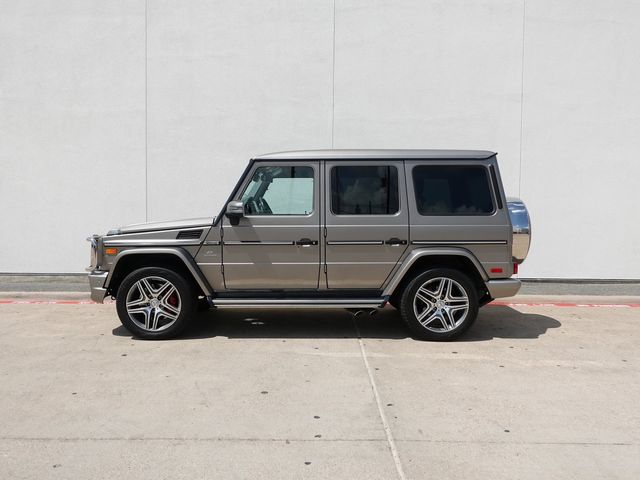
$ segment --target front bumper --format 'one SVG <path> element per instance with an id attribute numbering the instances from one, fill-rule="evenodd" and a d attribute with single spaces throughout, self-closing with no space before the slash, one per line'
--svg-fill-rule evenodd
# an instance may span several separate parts
<path id="1" fill-rule="evenodd" d="M 105 282 L 108 276 L 108 272 L 100 271 L 92 271 L 88 274 L 91 292 L 91 300 L 98 303 L 102 303 L 106 295 L 106 288 L 104 288 Z"/>
<path id="2" fill-rule="evenodd" d="M 519 290 L 521 286 L 520 280 L 516 279 L 508 278 L 510 279 L 502 279 L 490 280 L 486 282 L 487 288 L 492 299 L 493 298 L 510 297 L 516 295 Z"/>

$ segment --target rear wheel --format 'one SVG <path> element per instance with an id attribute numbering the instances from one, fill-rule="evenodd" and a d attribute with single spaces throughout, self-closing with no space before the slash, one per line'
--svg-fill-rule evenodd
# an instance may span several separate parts
<path id="1" fill-rule="evenodd" d="M 417 339 L 445 341 L 454 339 L 468 329 L 476 319 L 478 311 L 478 295 L 472 281 L 464 274 L 456 270 L 443 268 L 439 268 L 426 271 L 419 275 L 408 284 L 401 297 L 400 310 L 403 319 Z"/>
<path id="2" fill-rule="evenodd" d="M 193 315 L 197 298 L 193 292 L 190 284 L 181 276 L 175 272 L 164 268 L 146 267 L 134 271 L 125 278 L 119 287 L 116 300 L 116 305 L 119 317 L 122 323 L 131 333 L 140 338 L 149 339 L 162 339 L 173 338 L 182 332 Z"/>

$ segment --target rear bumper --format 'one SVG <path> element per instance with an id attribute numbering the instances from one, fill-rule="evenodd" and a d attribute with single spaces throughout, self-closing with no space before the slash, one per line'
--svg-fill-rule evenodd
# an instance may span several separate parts
<path id="1" fill-rule="evenodd" d="M 486 282 L 486 285 L 491 297 L 493 298 L 510 297 L 516 295 L 519 290 L 521 286 L 520 280 L 516 279 L 508 278 L 510 279 L 504 279 L 490 280 Z"/>
<path id="2" fill-rule="evenodd" d="M 90 285 L 91 293 L 91 300 L 98 303 L 102 303 L 106 295 L 106 288 L 103 288 L 109 272 L 97 271 L 91 271 L 88 275 Z"/>

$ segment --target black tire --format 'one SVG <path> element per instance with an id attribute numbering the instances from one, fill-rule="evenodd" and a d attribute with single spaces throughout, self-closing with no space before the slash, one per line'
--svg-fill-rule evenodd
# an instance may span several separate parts
<path id="1" fill-rule="evenodd" d="M 479 307 L 477 290 L 470 278 L 460 271 L 446 268 L 437 268 L 426 271 L 415 278 L 409 283 L 403 292 L 400 303 L 400 312 L 403 320 L 417 339 L 436 341 L 449 341 L 455 339 L 468 329 L 476 319 Z M 434 295 L 442 283 L 438 279 L 448 279 L 442 284 L 444 289 L 451 284 L 451 301 L 445 300 L 444 294 Z M 423 294 L 425 289 L 421 289 L 421 297 L 431 301 L 428 303 L 416 298 L 417 291 L 425 286 L 427 294 Z M 425 314 L 424 322 L 428 325 L 423 325 L 416 314 L 416 310 L 421 307 L 419 314 Z M 463 295 L 467 297 L 467 308 L 466 312 L 461 308 L 464 304 Z M 414 307 L 414 300 L 416 300 L 416 309 Z"/>
<path id="2" fill-rule="evenodd" d="M 191 284 L 179 274 L 169 269 L 154 267 L 145 267 L 133 271 L 123 280 L 118 289 L 116 300 L 117 312 L 123 326 L 135 336 L 142 339 L 156 340 L 174 338 L 180 334 L 194 315 L 197 301 L 197 296 L 194 292 Z M 135 304 L 135 310 L 141 311 L 132 313 L 127 308 L 128 297 L 131 304 Z M 142 290 L 147 291 L 146 282 L 154 289 L 148 291 L 152 293 L 146 297 Z M 159 296 L 153 297 L 153 291 L 162 288 L 168 288 L 165 292 L 158 290 Z M 147 323 L 148 329 L 141 323 Z M 146 283 L 140 283 L 144 278 Z M 154 325 L 152 321 L 157 318 Z M 175 287 L 175 292 L 170 288 Z"/>

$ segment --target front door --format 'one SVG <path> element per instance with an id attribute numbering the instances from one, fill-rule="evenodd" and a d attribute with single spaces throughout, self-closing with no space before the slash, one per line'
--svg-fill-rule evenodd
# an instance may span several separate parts
<path id="1" fill-rule="evenodd" d="M 237 226 L 231 225 L 228 218 L 223 219 L 222 252 L 224 281 L 226 289 L 258 289 L 262 290 L 297 289 L 318 289 L 320 262 L 320 209 L 319 162 L 275 162 L 256 162 L 234 200 L 240 200 L 244 202 L 245 213 Z"/>
<path id="2" fill-rule="evenodd" d="M 326 256 L 327 288 L 332 289 L 379 289 L 406 249 L 409 236 L 407 200 L 405 185 L 404 162 L 400 161 L 353 161 L 326 162 L 325 175 L 326 221 Z"/>

